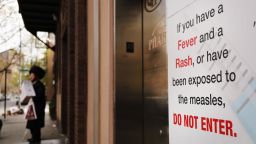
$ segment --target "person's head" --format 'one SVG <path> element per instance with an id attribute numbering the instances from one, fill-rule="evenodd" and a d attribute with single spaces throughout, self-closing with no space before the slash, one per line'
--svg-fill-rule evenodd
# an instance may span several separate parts
<path id="1" fill-rule="evenodd" d="M 32 66 L 29 72 L 30 74 L 30 80 L 33 81 L 39 80 L 43 78 L 45 74 L 45 70 L 44 70 L 40 67 L 35 65 L 33 66 Z"/>

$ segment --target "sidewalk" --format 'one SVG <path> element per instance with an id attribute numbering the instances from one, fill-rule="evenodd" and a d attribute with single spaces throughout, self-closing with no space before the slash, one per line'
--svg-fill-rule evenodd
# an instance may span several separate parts
<path id="1" fill-rule="evenodd" d="M 2 116 L 0 117 L 3 121 L 3 127 L 0 136 L 0 144 L 28 144 L 27 139 L 31 137 L 30 135 L 30 131 L 25 128 L 26 126 L 26 120 L 24 119 L 24 115 L 17 115 L 13 116 L 7 116 L 7 118 L 5 120 Z M 58 132 L 56 127 L 54 127 L 55 123 L 50 119 L 49 113 L 50 112 L 46 111 L 45 118 L 45 126 L 42 130 L 41 132 L 42 134 L 42 139 L 41 144 L 64 144 L 64 138 Z"/>

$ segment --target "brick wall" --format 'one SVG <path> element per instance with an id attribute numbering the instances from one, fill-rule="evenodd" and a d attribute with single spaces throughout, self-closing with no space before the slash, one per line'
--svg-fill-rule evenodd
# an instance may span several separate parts
<path id="1" fill-rule="evenodd" d="M 84 0 L 76 0 L 75 7 L 75 17 L 76 25 L 75 29 L 76 45 L 77 49 L 76 50 L 75 68 L 76 74 L 75 81 L 76 79 L 75 92 L 75 143 L 78 144 L 84 143 L 86 140 L 86 136 L 85 134 L 86 130 L 87 102 L 87 27 L 86 16 L 87 12 L 86 5 L 86 1 Z"/>
<path id="2" fill-rule="evenodd" d="M 86 142 L 86 127 L 87 105 L 87 44 L 86 7 L 86 1 L 82 0 L 62 0 L 60 10 L 60 17 L 58 23 L 57 40 L 56 38 L 57 44 L 56 61 L 57 65 L 55 73 L 58 73 L 57 80 L 57 87 L 58 91 L 57 100 L 62 102 L 58 102 L 58 108 L 57 112 L 62 114 L 59 114 L 58 121 L 60 125 L 60 130 L 66 135 L 69 140 L 69 144 L 80 144 Z"/>

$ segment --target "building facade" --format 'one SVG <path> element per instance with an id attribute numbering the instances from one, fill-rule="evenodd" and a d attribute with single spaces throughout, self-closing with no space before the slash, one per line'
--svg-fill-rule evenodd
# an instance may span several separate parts
<path id="1" fill-rule="evenodd" d="M 69 143 L 113 143 L 113 119 L 114 107 L 113 103 L 114 97 L 114 29 L 114 17 L 113 1 L 85 1 L 81 0 L 73 1 L 63 0 L 60 4 L 59 20 L 57 26 L 56 41 L 57 43 L 55 53 L 55 74 L 56 84 L 57 118 L 60 130 L 67 136 Z"/>
<path id="2" fill-rule="evenodd" d="M 54 51 L 54 97 L 56 101 L 56 108 L 58 128 L 66 137 L 68 143 L 80 144 L 84 143 L 93 144 L 131 144 L 220 143 L 255 143 L 256 137 L 255 93 L 256 85 L 255 74 L 256 68 L 254 62 L 254 43 L 256 22 L 254 18 L 255 6 L 255 0 L 235 1 L 227 0 L 223 1 L 159 0 L 40 0 L 36 1 L 30 0 L 18 0 L 26 28 L 35 36 L 37 31 L 55 32 L 56 38 L 56 45 L 51 47 Z"/>
<path id="3" fill-rule="evenodd" d="M 19 2 L 26 28 L 32 33 L 36 35 L 36 31 L 45 31 L 54 32 L 56 36 L 56 45 L 52 48 L 54 51 L 54 62 L 53 66 L 54 80 L 54 92 L 53 97 L 56 101 L 56 115 L 58 128 L 67 138 L 67 142 L 77 144 L 85 143 L 92 144 L 109 144 L 120 143 L 125 144 L 131 143 L 135 144 L 148 143 L 168 143 L 168 125 L 166 121 L 168 121 L 167 92 L 167 66 L 165 40 L 165 1 L 150 1 L 124 0 L 120 1 L 108 0 L 87 0 L 89 1 L 80 0 L 42 1 L 34 2 L 26 0 Z M 27 7 L 33 5 L 41 5 L 43 14 L 37 13 L 38 9 L 28 9 Z M 37 18 L 41 18 L 40 22 Z"/>

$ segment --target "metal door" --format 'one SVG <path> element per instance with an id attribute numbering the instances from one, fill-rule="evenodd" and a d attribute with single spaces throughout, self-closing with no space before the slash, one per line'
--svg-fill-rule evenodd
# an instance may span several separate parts
<path id="1" fill-rule="evenodd" d="M 165 39 L 165 0 L 116 0 L 116 65 L 116 89 L 115 138 L 115 144 L 168 144 L 168 121 L 167 76 L 167 57 Z"/>

